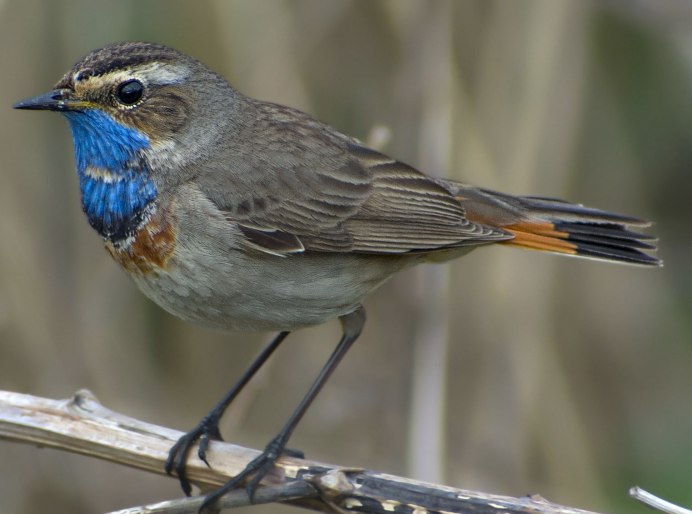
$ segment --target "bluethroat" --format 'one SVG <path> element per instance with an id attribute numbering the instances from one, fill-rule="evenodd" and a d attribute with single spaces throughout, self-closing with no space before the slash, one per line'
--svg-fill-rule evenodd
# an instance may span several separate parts
<path id="1" fill-rule="evenodd" d="M 636 230 L 648 224 L 639 219 L 550 198 L 510 195 L 425 175 L 416 169 L 377 151 L 298 110 L 244 96 L 201 62 L 160 44 L 126 42 L 95 50 L 76 63 L 50 92 L 15 104 L 18 109 L 53 110 L 64 114 L 71 128 L 83 211 L 113 257 L 149 298 L 177 317 L 203 326 L 227 330 L 280 331 L 222 400 L 198 424 L 172 447 L 165 469 L 177 474 L 186 495 L 192 491 L 184 470 L 187 457 L 195 443 L 204 461 L 209 440 L 221 438 L 217 424 L 229 404 L 292 330 L 340 318 L 344 333 L 320 374 L 279 433 L 244 471 L 205 499 L 208 508 L 226 491 L 245 483 L 250 496 L 281 454 L 299 420 L 364 327 L 363 299 L 396 272 L 420 263 L 448 261 L 484 245 L 499 244 L 606 261 L 656 266 L 654 239 Z"/>

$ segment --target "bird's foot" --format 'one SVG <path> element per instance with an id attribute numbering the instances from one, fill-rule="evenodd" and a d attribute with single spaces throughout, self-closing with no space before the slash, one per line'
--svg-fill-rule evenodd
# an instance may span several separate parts
<path id="1" fill-rule="evenodd" d="M 206 457 L 206 453 L 210 440 L 222 440 L 218 426 L 219 418 L 212 413 L 204 417 L 196 427 L 181 437 L 171 448 L 165 464 L 165 472 L 170 475 L 175 474 L 179 479 L 182 490 L 186 496 L 190 496 L 192 489 L 191 485 L 186 475 L 186 462 L 190 451 L 195 443 L 199 440 L 199 444 L 197 453 L 199 458 L 208 466 L 210 466 Z"/>
<path id="2" fill-rule="evenodd" d="M 289 450 L 286 453 L 285 446 L 287 437 L 281 432 L 266 446 L 263 452 L 254 459 L 238 474 L 218 489 L 208 494 L 199 510 L 200 513 L 214 512 L 217 504 L 220 498 L 232 490 L 237 488 L 247 481 L 245 489 L 252 504 L 254 495 L 257 488 L 264 477 L 269 473 L 280 456 L 287 453 L 292 456 L 303 453 L 295 450 Z"/>

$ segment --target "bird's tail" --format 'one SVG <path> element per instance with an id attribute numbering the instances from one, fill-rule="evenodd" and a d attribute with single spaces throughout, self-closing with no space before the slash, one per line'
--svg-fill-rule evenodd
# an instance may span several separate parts
<path id="1" fill-rule="evenodd" d="M 591 208 L 556 199 L 532 196 L 513 196 L 487 190 L 454 184 L 460 188 L 455 192 L 466 210 L 467 218 L 475 222 L 501 228 L 515 237 L 502 242 L 507 245 L 580 257 L 651 266 L 659 266 L 663 263 L 654 255 L 656 248 L 656 239 L 637 230 L 651 224 L 640 219 Z"/>

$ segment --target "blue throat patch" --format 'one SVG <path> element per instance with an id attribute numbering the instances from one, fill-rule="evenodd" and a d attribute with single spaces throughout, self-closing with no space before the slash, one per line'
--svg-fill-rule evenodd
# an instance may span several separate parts
<path id="1" fill-rule="evenodd" d="M 150 177 L 150 171 L 140 152 L 150 146 L 148 137 L 135 129 L 124 126 L 102 111 L 95 109 L 89 109 L 82 111 L 68 111 L 63 113 L 69 122 L 72 134 L 83 209 L 92 227 L 106 239 L 116 242 L 125 239 L 134 233 L 144 218 L 147 208 L 157 197 L 157 189 Z"/>

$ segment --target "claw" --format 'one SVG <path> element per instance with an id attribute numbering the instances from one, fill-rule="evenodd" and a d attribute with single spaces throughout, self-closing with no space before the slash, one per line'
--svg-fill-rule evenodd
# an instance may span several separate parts
<path id="1" fill-rule="evenodd" d="M 283 434 L 280 434 L 270 442 L 262 453 L 254 459 L 237 475 L 220 487 L 207 495 L 199 510 L 200 513 L 213 512 L 217 505 L 219 499 L 232 490 L 236 489 L 242 483 L 251 476 L 252 477 L 245 487 L 247 493 L 251 503 L 253 503 L 255 493 L 261 481 L 271 470 L 282 453 L 286 441 Z"/>
<path id="2" fill-rule="evenodd" d="M 185 460 L 192 444 L 192 441 L 189 433 L 181 437 L 174 445 L 169 452 L 169 454 L 165 464 L 165 470 L 167 474 L 172 475 L 175 471 L 175 475 L 178 476 L 181 488 L 186 496 L 190 496 L 192 491 L 192 487 L 185 474 Z"/>
<path id="3" fill-rule="evenodd" d="M 197 440 L 199 443 L 199 447 L 197 453 L 200 459 L 210 467 L 206 457 L 206 452 L 211 438 L 221 440 L 220 433 L 218 427 L 218 419 L 208 416 L 203 419 L 194 429 L 180 437 L 170 450 L 165 465 L 165 472 L 170 475 L 174 473 L 178 477 L 182 490 L 186 496 L 190 496 L 192 491 L 192 486 L 186 475 L 186 464 L 188 455 Z"/>
<path id="4" fill-rule="evenodd" d="M 206 454 L 210 440 L 209 434 L 205 433 L 201 435 L 199 441 L 199 445 L 197 453 L 199 458 L 207 465 L 210 469 L 211 467 L 206 457 Z M 220 436 L 218 439 L 221 440 Z"/>

